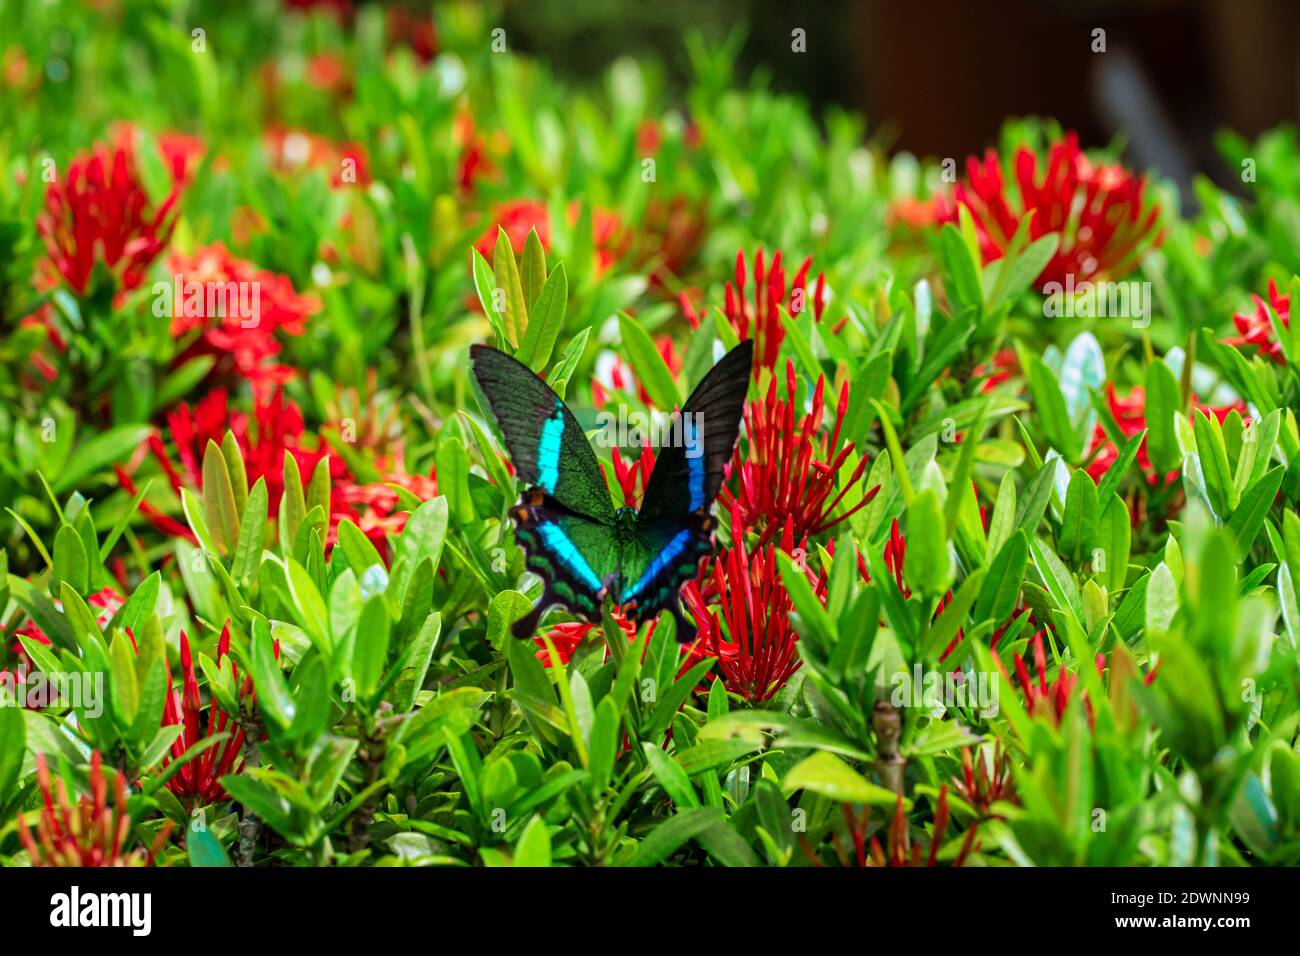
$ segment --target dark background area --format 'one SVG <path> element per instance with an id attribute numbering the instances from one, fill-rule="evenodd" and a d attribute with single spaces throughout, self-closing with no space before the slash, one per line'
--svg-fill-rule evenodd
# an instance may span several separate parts
<path id="1" fill-rule="evenodd" d="M 517 46 L 547 60 L 556 69 L 576 76 L 594 76 L 620 55 L 658 58 L 676 83 L 690 75 L 683 34 L 694 28 L 721 42 L 737 25 L 747 29 L 740 66 L 768 77 L 773 88 L 800 94 L 821 108 L 835 103 L 867 114 L 869 129 L 890 147 L 927 156 L 966 156 L 995 143 L 1001 123 L 1010 116 L 1047 115 L 1078 131 L 1086 147 L 1121 141 L 1133 165 L 1154 168 L 1185 186 L 1198 170 L 1227 185 L 1234 178 L 1214 150 L 1214 133 L 1227 127 L 1249 137 L 1300 115 L 1300 0 L 838 0 L 815 4 L 773 0 L 653 0 L 636 4 L 614 0 L 515 0 L 506 5 L 506 24 Z M 807 53 L 791 52 L 791 30 L 806 30 Z M 1105 53 L 1093 52 L 1094 29 L 1105 30 Z"/>

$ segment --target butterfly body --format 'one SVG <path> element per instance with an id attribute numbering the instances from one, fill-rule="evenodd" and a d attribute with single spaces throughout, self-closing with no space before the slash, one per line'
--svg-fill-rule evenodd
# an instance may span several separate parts
<path id="1" fill-rule="evenodd" d="M 543 580 L 544 592 L 531 613 L 514 625 L 515 636 L 530 637 L 546 608 L 558 604 L 593 622 L 600 620 L 602 606 L 609 602 L 628 619 L 640 623 L 667 609 L 677 617 L 679 638 L 689 639 L 693 630 L 681 615 L 677 596 L 682 584 L 694 576 L 701 560 L 712 552 L 715 523 L 711 509 L 734 448 L 749 377 L 752 343 L 746 342 L 723 358 L 696 390 L 673 422 L 678 440 L 661 449 L 640 507 L 614 507 L 593 451 L 568 407 L 530 370 L 505 354 L 483 346 L 471 347 L 475 375 L 499 425 L 518 474 L 529 485 L 511 511 L 517 540 L 526 553 L 526 566 Z"/>

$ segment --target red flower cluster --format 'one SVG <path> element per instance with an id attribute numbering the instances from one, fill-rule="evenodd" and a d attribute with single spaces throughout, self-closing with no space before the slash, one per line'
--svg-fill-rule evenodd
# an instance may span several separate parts
<path id="1" fill-rule="evenodd" d="M 940 198 L 940 222 L 957 222 L 961 205 L 970 211 L 978 232 L 982 258 L 986 264 L 1001 258 L 1024 219 L 1030 216 L 1029 236 L 1032 241 L 1050 233 L 1060 234 L 1060 247 L 1036 280 L 1039 287 L 1051 282 L 1064 283 L 1068 274 L 1076 281 L 1117 278 L 1130 271 L 1139 252 L 1158 239 L 1159 207 L 1145 201 L 1145 177 L 1137 177 L 1119 165 L 1093 165 L 1079 147 L 1076 134 L 1051 144 L 1041 178 L 1038 157 L 1027 146 L 1018 149 L 1013 160 L 1018 194 L 1009 193 L 1004 185 L 1001 157 L 990 148 L 982 161 L 973 156 L 967 159 L 967 181 L 956 186 L 952 202 Z"/>
<path id="2" fill-rule="evenodd" d="M 1289 317 L 1290 297 L 1280 293 L 1275 281 L 1270 279 L 1268 292 L 1269 298 L 1268 306 L 1258 295 L 1252 295 L 1256 308 L 1252 313 L 1234 314 L 1233 322 L 1241 335 L 1223 340 L 1228 344 L 1239 346 L 1246 345 L 1256 347 L 1259 355 L 1283 366 L 1286 362 L 1283 351 L 1275 336 L 1269 313 L 1270 308 L 1277 316 L 1283 327 L 1289 329 Z"/>
<path id="3" fill-rule="evenodd" d="M 49 769 L 44 754 L 36 754 L 37 781 L 43 801 L 34 835 L 22 814 L 18 815 L 19 837 L 34 866 L 55 867 L 110 867 L 151 865 L 173 829 L 170 821 L 165 822 L 150 849 L 126 850 L 132 820 L 127 809 L 127 791 L 123 774 L 114 774 L 113 804 L 108 803 L 108 788 L 99 751 L 93 751 L 89 777 L 90 793 L 71 803 L 63 779 L 57 778 L 52 789 Z"/>
<path id="4" fill-rule="evenodd" d="M 44 210 L 37 215 L 37 228 L 49 253 L 49 265 L 78 295 L 86 294 L 95 263 L 102 262 L 113 272 L 122 292 L 141 286 L 149 267 L 168 243 L 175 225 L 175 209 L 181 193 L 180 175 L 175 178 L 170 195 L 155 208 L 137 171 L 129 128 L 123 128 L 112 145 L 97 143 L 90 153 L 74 157 L 65 174 L 47 187 Z M 185 155 L 175 151 L 170 159 L 174 173 L 185 168 L 183 158 L 178 168 L 176 157 Z"/>
<path id="5" fill-rule="evenodd" d="M 1147 428 L 1144 387 L 1134 386 L 1126 398 L 1120 398 L 1112 384 L 1107 384 L 1107 402 L 1118 427 L 1126 439 L 1138 434 Z M 1097 483 L 1118 457 L 1118 448 L 1109 439 L 1102 425 L 1097 424 L 1088 452 L 1089 458 L 1086 471 Z M 1151 484 L 1168 484 L 1178 479 L 1178 472 L 1174 471 L 1162 476 L 1153 474 L 1144 439 L 1138 450 L 1137 461 Z M 1208 416 L 1213 414 L 1222 423 L 1231 411 L 1236 410 L 1244 414 L 1247 408 L 1240 402 L 1230 406 L 1209 406 L 1193 400 L 1193 406 Z"/>
<path id="6" fill-rule="evenodd" d="M 276 331 L 295 337 L 304 333 L 307 319 L 322 309 L 317 297 L 297 294 L 288 277 L 257 268 L 252 262 L 234 257 L 221 242 L 198 250 L 193 256 L 173 255 L 168 262 L 174 279 L 172 335 L 179 340 L 193 333 L 193 339 L 177 360 L 178 365 L 198 355 L 209 355 L 217 360 L 210 378 L 220 381 L 232 375 L 251 381 L 255 388 L 267 388 L 291 379 L 294 370 L 275 361 L 281 350 Z"/>
<path id="7" fill-rule="evenodd" d="M 799 538 L 827 531 L 869 503 L 879 491 L 878 486 L 864 493 L 850 508 L 835 513 L 841 502 L 863 477 L 869 460 L 863 455 L 846 479 L 838 474 L 855 448 L 853 441 L 841 442 L 841 425 L 849 403 L 849 383 L 842 386 L 835 414 L 835 425 L 828 437 L 823 427 L 825 377 L 820 377 L 814 390 L 810 411 L 798 418 L 795 411 L 796 379 L 793 362 L 787 362 L 787 399 L 778 398 L 775 376 L 770 383 L 765 401 L 750 401 L 744 413 L 748 436 L 744 455 L 738 451 L 734 469 L 739 476 L 739 495 L 726 488 L 721 498 L 729 509 L 738 508 L 745 527 L 762 527 L 760 544 L 770 540 L 784 528 Z M 831 498 L 838 483 L 841 489 Z"/>
<path id="8" fill-rule="evenodd" d="M 812 263 L 811 257 L 805 260 L 796 274 L 787 296 L 786 278 L 780 250 L 773 257 L 770 268 L 766 268 L 764 251 L 761 247 L 754 256 L 754 285 L 752 302 L 746 300 L 747 273 L 743 250 L 737 253 L 733 283 L 726 283 L 724 313 L 740 339 L 753 338 L 755 344 L 754 361 L 755 373 L 764 368 L 774 371 L 785 332 L 779 309 L 784 308 L 789 315 L 797 316 L 811 305 L 815 319 L 820 322 L 825 306 L 825 275 L 819 273 L 810 304 L 808 300 L 808 278 Z M 698 327 L 699 319 L 689 300 L 683 294 L 682 305 L 688 321 Z"/>
<path id="9" fill-rule="evenodd" d="M 168 677 L 168 693 L 164 707 L 163 726 L 182 725 L 182 734 L 174 741 L 164 766 L 179 758 L 190 748 L 208 738 L 228 731 L 231 735 L 190 760 L 167 782 L 167 786 L 177 797 L 205 804 L 225 800 L 226 794 L 219 781 L 222 776 L 239 771 L 242 764 L 243 731 L 234 719 L 223 711 L 214 696 L 210 704 L 206 726 L 203 722 L 203 707 L 188 638 L 182 630 L 180 637 L 180 658 L 182 674 L 182 690 L 174 690 L 169 670 Z M 230 633 L 228 621 L 220 635 L 216 659 L 218 666 L 229 654 Z M 238 669 L 234 674 L 242 697 L 254 694 L 251 677 L 245 677 L 242 686 L 238 685 Z"/>
<path id="10" fill-rule="evenodd" d="M 681 593 L 699 628 L 699 648 L 717 659 L 728 689 L 756 704 L 770 699 L 802 665 L 795 652 L 798 635 L 791 622 L 792 601 L 780 577 L 775 544 L 750 552 L 744 541 L 745 523 L 739 510 L 733 507 L 731 514 L 733 545 L 716 557 L 700 582 L 690 581 Z M 792 526 L 785 524 L 779 549 L 790 555 L 795 553 Z M 806 571 L 818 597 L 825 601 L 825 575 L 816 577 Z M 710 608 L 718 605 L 722 615 Z"/>

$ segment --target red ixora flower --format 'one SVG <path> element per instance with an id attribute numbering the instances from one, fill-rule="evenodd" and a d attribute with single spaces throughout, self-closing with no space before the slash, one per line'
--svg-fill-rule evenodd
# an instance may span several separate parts
<path id="1" fill-rule="evenodd" d="M 242 766 L 243 732 L 234 718 L 224 712 L 214 696 L 210 702 L 206 724 L 203 719 L 203 706 L 188 638 L 183 630 L 180 635 L 181 691 L 175 689 L 168 673 L 168 692 L 164 707 L 163 726 L 181 725 L 183 732 L 174 742 L 164 766 L 181 757 L 188 749 L 217 734 L 229 732 L 230 736 L 188 761 L 165 785 L 178 797 L 206 804 L 226 799 L 226 794 L 219 781 L 222 776 L 238 772 Z M 228 621 L 219 638 L 216 659 L 218 666 L 229 655 L 230 631 Z M 241 686 L 238 682 L 239 676 L 232 659 L 236 684 L 241 697 L 253 695 L 252 677 L 245 677 Z M 279 647 L 276 641 L 275 652 L 278 658 Z"/>
<path id="2" fill-rule="evenodd" d="M 1020 147 L 1013 158 L 1018 193 L 1010 194 L 1004 186 L 1001 158 L 990 148 L 982 161 L 972 156 L 967 159 L 967 182 L 957 184 L 952 201 L 940 198 L 940 222 L 958 222 L 960 205 L 969 209 L 977 229 L 982 257 L 986 264 L 1002 257 L 1025 217 L 1032 217 L 1028 232 L 1032 241 L 1050 233 L 1060 234 L 1060 246 L 1036 281 L 1040 288 L 1050 282 L 1065 283 L 1067 275 L 1078 281 L 1118 278 L 1131 270 L 1139 253 L 1152 242 L 1158 244 L 1159 207 L 1145 199 L 1146 181 L 1116 164 L 1097 165 L 1088 160 L 1078 144 L 1075 132 L 1051 145 L 1041 177 L 1038 157 L 1029 147 Z"/>
<path id="3" fill-rule="evenodd" d="M 1037 684 L 1032 679 L 1026 663 L 1020 654 L 1013 655 L 1017 680 L 1025 696 L 1026 709 L 1031 717 L 1045 715 L 1055 724 L 1059 724 L 1072 700 L 1077 683 L 1077 674 L 1067 671 L 1064 666 L 1060 667 L 1054 680 L 1049 685 L 1044 639 L 1045 631 L 1040 630 L 1031 638 L 1030 645 L 1038 678 Z M 1106 655 L 1098 653 L 1095 659 L 1095 665 L 1099 675 L 1104 673 L 1107 665 Z M 1092 702 L 1084 695 L 1084 702 L 1090 726 L 1095 722 Z M 1153 668 L 1143 678 L 1145 684 L 1150 685 L 1155 679 L 1157 670 Z M 1002 674 L 1007 677 L 1004 666 L 995 651 L 994 659 Z"/>
<path id="4" fill-rule="evenodd" d="M 774 543 L 750 552 L 744 541 L 745 522 L 738 507 L 732 507 L 731 516 L 733 545 L 716 556 L 701 581 L 688 581 L 681 594 L 695 619 L 699 630 L 699 647 L 704 654 L 718 658 L 718 666 L 727 689 L 754 703 L 764 702 L 778 692 L 801 665 L 795 649 L 799 637 L 790 620 L 792 601 L 781 580 Z M 779 550 L 795 554 L 791 525 L 785 525 Z M 815 577 L 805 569 L 817 595 L 825 600 L 825 575 Z"/>
<path id="5" fill-rule="evenodd" d="M 90 153 L 76 156 L 63 174 L 46 188 L 45 207 L 37 216 L 36 225 L 49 253 L 48 267 L 57 272 L 78 295 L 86 294 L 95 263 L 102 261 L 115 276 L 122 292 L 135 289 L 143 282 L 149 267 L 169 242 L 175 223 L 175 210 L 182 188 L 179 175 L 174 180 L 169 195 L 155 208 L 140 177 L 135 162 L 130 127 L 123 127 L 112 144 L 96 143 Z M 186 167 L 169 157 L 173 173 Z M 43 283 L 48 284 L 53 277 L 46 274 Z"/>
<path id="6" fill-rule="evenodd" d="M 761 527 L 760 544 L 773 538 L 779 529 L 788 526 L 795 537 L 813 536 L 835 526 L 869 503 L 879 491 L 878 486 L 866 491 L 855 504 L 836 514 L 836 509 L 865 473 L 869 459 L 863 455 L 847 478 L 841 479 L 840 471 L 856 447 L 852 441 L 841 442 L 841 426 L 850 400 L 847 380 L 842 386 L 835 415 L 835 424 L 829 436 L 822 428 L 825 378 L 820 376 L 814 390 L 810 411 L 797 419 L 794 406 L 797 387 L 793 362 L 787 362 L 787 399 L 777 398 L 776 377 L 771 380 L 765 400 L 748 402 L 744 415 L 748 435 L 743 451 L 738 449 L 733 471 L 739 475 L 739 495 L 726 488 L 721 498 L 728 509 L 738 508 L 745 527 Z"/>
<path id="7" fill-rule="evenodd" d="M 172 336 L 188 343 L 176 364 L 204 354 L 217 360 L 210 377 L 220 380 L 233 373 L 260 388 L 284 382 L 293 376 L 293 369 L 275 361 L 281 347 L 275 333 L 296 336 L 304 333 L 307 319 L 321 310 L 321 301 L 314 296 L 297 294 L 289 277 L 260 269 L 251 262 L 234 257 L 221 242 L 197 250 L 192 256 L 174 254 L 168 262 L 172 278 Z"/>
<path id="8" fill-rule="evenodd" d="M 1118 427 L 1126 439 L 1140 433 L 1147 428 L 1145 413 L 1145 394 L 1143 386 L 1134 386 L 1125 398 L 1119 396 L 1111 382 L 1107 384 L 1107 402 Z M 1099 423 L 1095 428 L 1088 454 L 1090 458 L 1085 470 L 1098 483 L 1118 456 L 1118 448 L 1110 440 L 1103 426 Z M 1137 461 L 1151 484 L 1168 484 L 1177 480 L 1179 474 L 1177 469 L 1163 476 L 1153 474 L 1145 438 L 1138 450 Z M 1222 423 L 1234 409 L 1243 414 L 1247 412 L 1246 406 L 1241 402 L 1228 406 L 1212 406 L 1197 402 L 1193 396 L 1193 406 L 1208 416 L 1213 415 Z"/>
<path id="9" fill-rule="evenodd" d="M 545 636 L 549 639 L 562 663 L 568 664 L 578 647 L 591 631 L 600 629 L 600 625 L 581 621 L 571 621 L 558 624 L 548 629 Z M 630 643 L 635 643 L 637 636 L 637 625 L 614 610 L 613 615 L 615 621 Z M 552 663 L 548 647 L 542 636 L 532 638 L 538 649 L 535 656 L 546 667 L 550 667 Z M 645 639 L 647 648 L 657 624 L 657 618 L 648 625 Z"/>
<path id="10" fill-rule="evenodd" d="M 747 300 L 747 273 L 743 249 L 737 252 L 733 282 L 726 283 L 724 313 L 741 340 L 753 338 L 755 343 L 754 362 L 755 373 L 764 368 L 775 371 L 780 348 L 785 336 L 784 325 L 778 309 L 783 307 L 788 314 L 796 317 L 811 305 L 815 320 L 820 322 L 825 306 L 825 275 L 818 274 L 811 302 L 808 301 L 808 278 L 812 263 L 811 256 L 803 262 L 788 291 L 780 250 L 774 254 L 769 269 L 766 265 L 764 249 L 759 248 L 754 257 L 754 283 L 752 301 Z M 699 326 L 699 316 L 684 293 L 680 299 L 685 316 L 693 327 Z"/>
<path id="11" fill-rule="evenodd" d="M 845 849 L 838 833 L 831 833 L 831 845 L 839 864 L 846 867 L 935 867 L 939 865 L 938 855 L 951 819 L 948 803 L 948 787 L 946 783 L 941 785 L 935 804 L 935 813 L 928 855 L 919 842 L 912 842 L 903 796 L 898 795 L 893 815 L 884 827 L 886 842 L 883 848 L 877 834 L 867 838 L 872 808 L 864 808 L 860 813 L 850 804 L 841 804 L 846 832 L 853 844 L 851 849 Z M 951 865 L 961 867 L 974 848 L 978 822 L 968 829 L 958 852 Z M 820 867 L 826 865 L 802 835 L 799 839 L 801 849 L 813 866 Z"/>
<path id="12" fill-rule="evenodd" d="M 1254 312 L 1233 314 L 1233 322 L 1241 335 L 1225 339 L 1224 343 L 1236 346 L 1247 345 L 1257 347 L 1259 355 L 1282 365 L 1286 364 L 1284 353 L 1274 334 L 1274 330 L 1269 315 L 1269 310 L 1276 314 L 1283 327 L 1289 329 L 1289 295 L 1280 294 L 1276 282 L 1270 278 L 1268 291 L 1269 301 L 1268 305 L 1257 295 L 1251 295 L 1256 306 Z"/>
<path id="13" fill-rule="evenodd" d="M 347 476 L 340 484 L 337 495 L 346 513 L 377 549 L 382 556 L 387 557 L 388 537 L 400 534 L 409 518 L 409 512 L 400 509 L 400 496 L 394 486 L 400 486 L 424 502 L 438 495 L 436 474 L 431 467 L 429 475 L 410 475 L 401 470 L 385 473 L 379 481 L 363 484 L 352 481 Z M 332 521 L 328 545 L 334 541 L 337 526 Z"/>
<path id="14" fill-rule="evenodd" d="M 270 516 L 277 515 L 283 492 L 283 466 L 286 452 L 294 457 L 304 481 L 309 481 L 319 461 L 328 453 L 322 443 L 308 444 L 307 435 L 301 410 L 278 389 L 266 396 L 255 394 L 252 414 L 230 410 L 226 389 L 217 388 L 207 394 L 192 407 L 184 401 L 168 412 L 165 418 L 178 462 L 173 460 L 161 435 L 151 435 L 145 446 L 157 460 L 178 498 L 183 487 L 202 489 L 202 460 L 209 441 L 221 444 L 227 429 L 232 432 L 242 455 L 250 488 L 261 477 L 267 485 Z M 140 510 L 162 533 L 194 540 L 192 532 L 183 524 L 157 510 L 147 502 L 141 502 Z M 340 458 L 331 456 L 331 530 L 346 511 L 340 496 L 340 482 L 347 479 L 346 469 Z M 135 484 L 128 469 L 117 467 L 117 476 L 127 494 L 135 494 Z"/>
<path id="15" fill-rule="evenodd" d="M 45 754 L 36 754 L 37 781 L 43 800 L 34 834 L 29 827 L 25 815 L 19 814 L 19 837 L 35 867 L 114 867 L 151 865 L 173 829 L 170 820 L 164 823 L 150 849 L 126 850 L 132 820 L 127 809 L 127 790 L 123 774 L 114 773 L 113 805 L 108 802 L 109 785 L 105 778 L 100 751 L 92 752 L 89 776 L 90 793 L 74 803 L 69 801 L 65 784 L 60 776 L 52 786 Z"/>

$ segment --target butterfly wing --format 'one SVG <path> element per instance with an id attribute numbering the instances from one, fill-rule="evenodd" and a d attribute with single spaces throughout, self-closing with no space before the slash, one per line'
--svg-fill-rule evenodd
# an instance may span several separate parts
<path id="1" fill-rule="evenodd" d="M 672 440 L 657 452 L 654 468 L 647 484 L 640 509 L 640 520 L 648 527 L 709 506 L 720 490 L 726 467 L 734 451 L 751 374 L 753 342 L 747 339 L 732 350 L 706 375 L 671 422 L 669 432 Z"/>
<path id="2" fill-rule="evenodd" d="M 530 614 L 516 623 L 513 629 L 516 637 L 525 638 L 533 633 L 543 613 L 551 606 L 559 605 L 591 621 L 600 620 L 601 606 L 618 574 L 620 548 L 610 525 L 567 511 L 538 487 L 524 493 L 513 513 L 516 525 L 516 538 L 525 551 L 525 565 L 543 581 L 543 593 Z"/>
<path id="3" fill-rule="evenodd" d="M 541 578 L 544 591 L 530 614 L 514 624 L 513 633 L 521 639 L 531 636 L 545 610 L 558 604 L 588 619 L 599 620 L 601 606 L 618 571 L 618 546 L 612 528 L 615 515 L 609 492 L 592 449 L 571 411 L 549 386 L 523 364 L 493 348 L 477 345 L 471 347 L 473 371 L 500 429 L 518 476 L 528 486 L 512 512 L 516 527 L 516 539 L 526 552 L 526 566 Z"/>
<path id="4" fill-rule="evenodd" d="M 493 412 L 519 478 L 529 486 L 539 487 L 566 511 L 604 523 L 613 522 L 614 511 L 608 489 L 594 453 L 575 417 L 558 395 L 528 367 L 490 346 L 472 345 L 470 350 L 474 374 Z"/>
<path id="5" fill-rule="evenodd" d="M 690 641 L 694 631 L 681 615 L 677 597 L 683 583 L 695 575 L 700 559 L 712 552 L 712 536 L 715 525 L 711 510 L 735 447 L 752 368 L 752 341 L 747 340 L 728 353 L 704 378 L 675 417 L 668 434 L 675 439 L 660 450 L 645 491 L 633 538 L 625 547 L 620 568 L 621 591 L 618 598 L 626 614 L 636 620 L 648 619 L 667 607 L 677 618 L 679 640 Z"/>
<path id="6" fill-rule="evenodd" d="M 632 539 L 624 544 L 621 550 L 619 603 L 625 617 L 638 622 L 651 619 L 663 609 L 669 609 L 677 619 L 679 640 L 686 642 L 692 639 L 694 630 L 681 615 L 678 603 L 678 593 L 685 582 L 695 576 L 700 560 L 712 552 L 712 531 L 716 523 L 706 508 L 648 526 L 639 521 Z"/>

